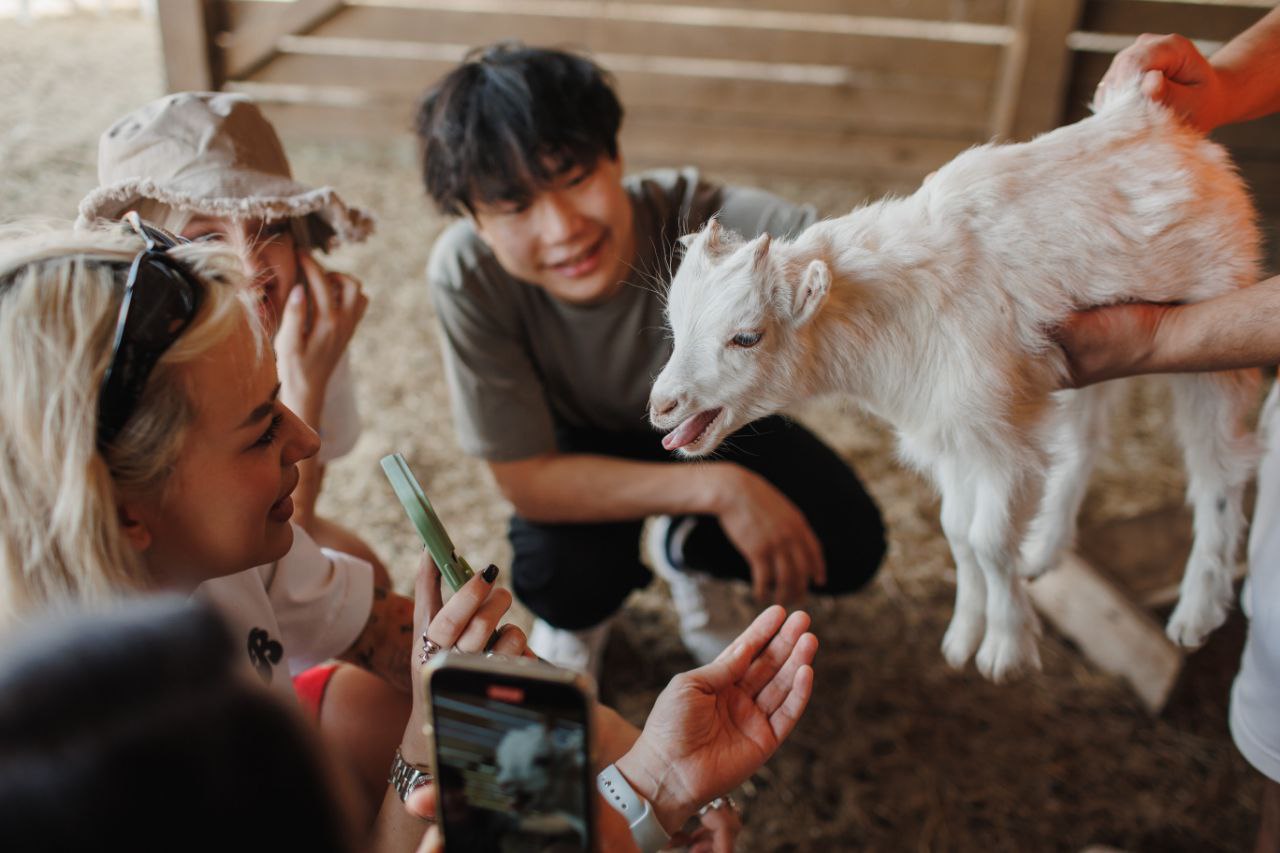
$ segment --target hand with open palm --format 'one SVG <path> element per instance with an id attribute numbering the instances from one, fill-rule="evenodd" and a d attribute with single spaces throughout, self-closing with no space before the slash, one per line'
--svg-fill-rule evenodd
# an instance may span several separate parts
<path id="1" fill-rule="evenodd" d="M 809 617 L 799 610 L 788 617 L 783 607 L 775 606 L 763 611 L 738 639 L 710 665 L 676 676 L 656 701 L 640 737 L 630 751 L 616 762 L 618 768 L 640 794 L 652 803 L 660 821 L 669 832 L 677 830 L 701 805 L 741 784 L 770 757 L 793 730 L 812 693 L 813 671 L 810 665 L 818 647 L 817 637 L 807 632 Z"/>

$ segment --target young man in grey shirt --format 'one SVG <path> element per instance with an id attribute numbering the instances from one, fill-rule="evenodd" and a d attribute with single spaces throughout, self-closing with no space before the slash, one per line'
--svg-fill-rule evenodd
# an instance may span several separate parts
<path id="1" fill-rule="evenodd" d="M 476 52 L 425 95 L 417 120 L 426 190 L 444 212 L 460 216 L 433 247 L 427 273 L 444 334 L 444 358 L 462 449 L 486 460 L 502 492 L 516 509 L 510 525 L 515 592 L 538 617 L 529 645 L 548 661 L 595 674 L 608 623 L 627 595 L 652 579 L 638 556 L 644 518 L 656 515 L 645 544 L 650 563 L 670 584 L 684 641 L 697 660 L 709 661 L 737 634 L 751 614 L 735 611 L 725 585 L 749 580 L 758 602 L 796 603 L 808 593 L 852 593 L 872 578 L 886 550 L 881 514 L 846 463 L 808 431 L 779 417 L 759 421 L 729 439 L 715 462 L 680 463 L 665 451 L 645 420 L 650 384 L 670 355 L 661 295 L 680 258 L 678 236 L 698 229 L 714 214 L 722 225 L 746 235 L 792 236 L 814 221 L 815 212 L 758 190 L 709 185 L 693 169 L 657 171 L 625 178 L 616 139 L 623 112 L 603 71 L 582 56 L 507 43 Z"/>

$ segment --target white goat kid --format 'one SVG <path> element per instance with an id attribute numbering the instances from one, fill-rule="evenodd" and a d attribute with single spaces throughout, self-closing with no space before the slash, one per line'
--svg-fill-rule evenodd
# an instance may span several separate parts
<path id="1" fill-rule="evenodd" d="M 884 200 L 812 226 L 789 243 L 764 236 L 748 243 L 711 223 L 685 240 L 686 256 L 671 284 L 667 309 L 675 350 L 651 391 L 650 419 L 668 433 L 663 444 L 692 457 L 708 453 L 740 426 L 823 392 L 848 392 L 897 429 L 901 457 L 932 477 L 942 495 L 942 525 L 957 567 L 957 607 L 942 644 L 947 661 L 959 668 L 974 654 L 981 673 L 997 682 L 1039 665 L 1038 624 L 1018 577 L 1050 569 L 1072 542 L 1087 475 L 1100 442 L 1100 391 L 1053 392 L 1065 375 L 1065 359 L 1049 335 L 1075 309 L 1132 300 L 1198 301 L 1258 280 L 1258 236 L 1251 203 L 1224 150 L 1141 96 L 1135 83 L 1111 90 L 1092 116 L 1023 144 L 981 146 L 962 153 L 906 199 Z M 1242 491 L 1255 459 L 1254 441 L 1242 432 L 1242 417 L 1254 398 L 1255 373 L 1172 376 L 1176 431 L 1184 449 L 1196 537 L 1167 633 L 1180 645 L 1196 646 L 1225 619 L 1231 596 L 1231 572 L 1243 523 Z"/>
<path id="2" fill-rule="evenodd" d="M 535 834 L 554 835 L 570 830 L 585 841 L 586 833 L 583 816 L 587 807 L 583 793 L 583 731 L 554 730 L 545 725 L 536 724 L 508 731 L 496 746 L 495 763 L 498 769 L 496 781 L 504 793 L 512 798 L 512 806 L 519 816 L 521 830 Z"/>

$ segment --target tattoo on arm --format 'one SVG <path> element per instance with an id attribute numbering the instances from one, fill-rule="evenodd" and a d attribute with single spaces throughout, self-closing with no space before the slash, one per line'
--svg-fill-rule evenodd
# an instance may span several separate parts
<path id="1" fill-rule="evenodd" d="M 413 636 L 413 600 L 396 594 L 378 585 L 374 591 L 373 602 L 366 626 L 353 644 L 341 658 L 378 675 L 392 685 L 408 694 L 412 689 L 411 669 Z"/>

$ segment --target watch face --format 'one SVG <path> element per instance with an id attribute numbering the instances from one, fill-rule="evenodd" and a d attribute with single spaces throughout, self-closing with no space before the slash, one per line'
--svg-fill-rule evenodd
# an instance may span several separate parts
<path id="1" fill-rule="evenodd" d="M 438 672 L 431 681 L 439 816 L 448 849 L 510 853 L 555 853 L 590 850 L 590 810 L 594 785 L 588 761 L 587 704 L 581 692 L 571 686 L 530 679 L 459 672 Z"/>

